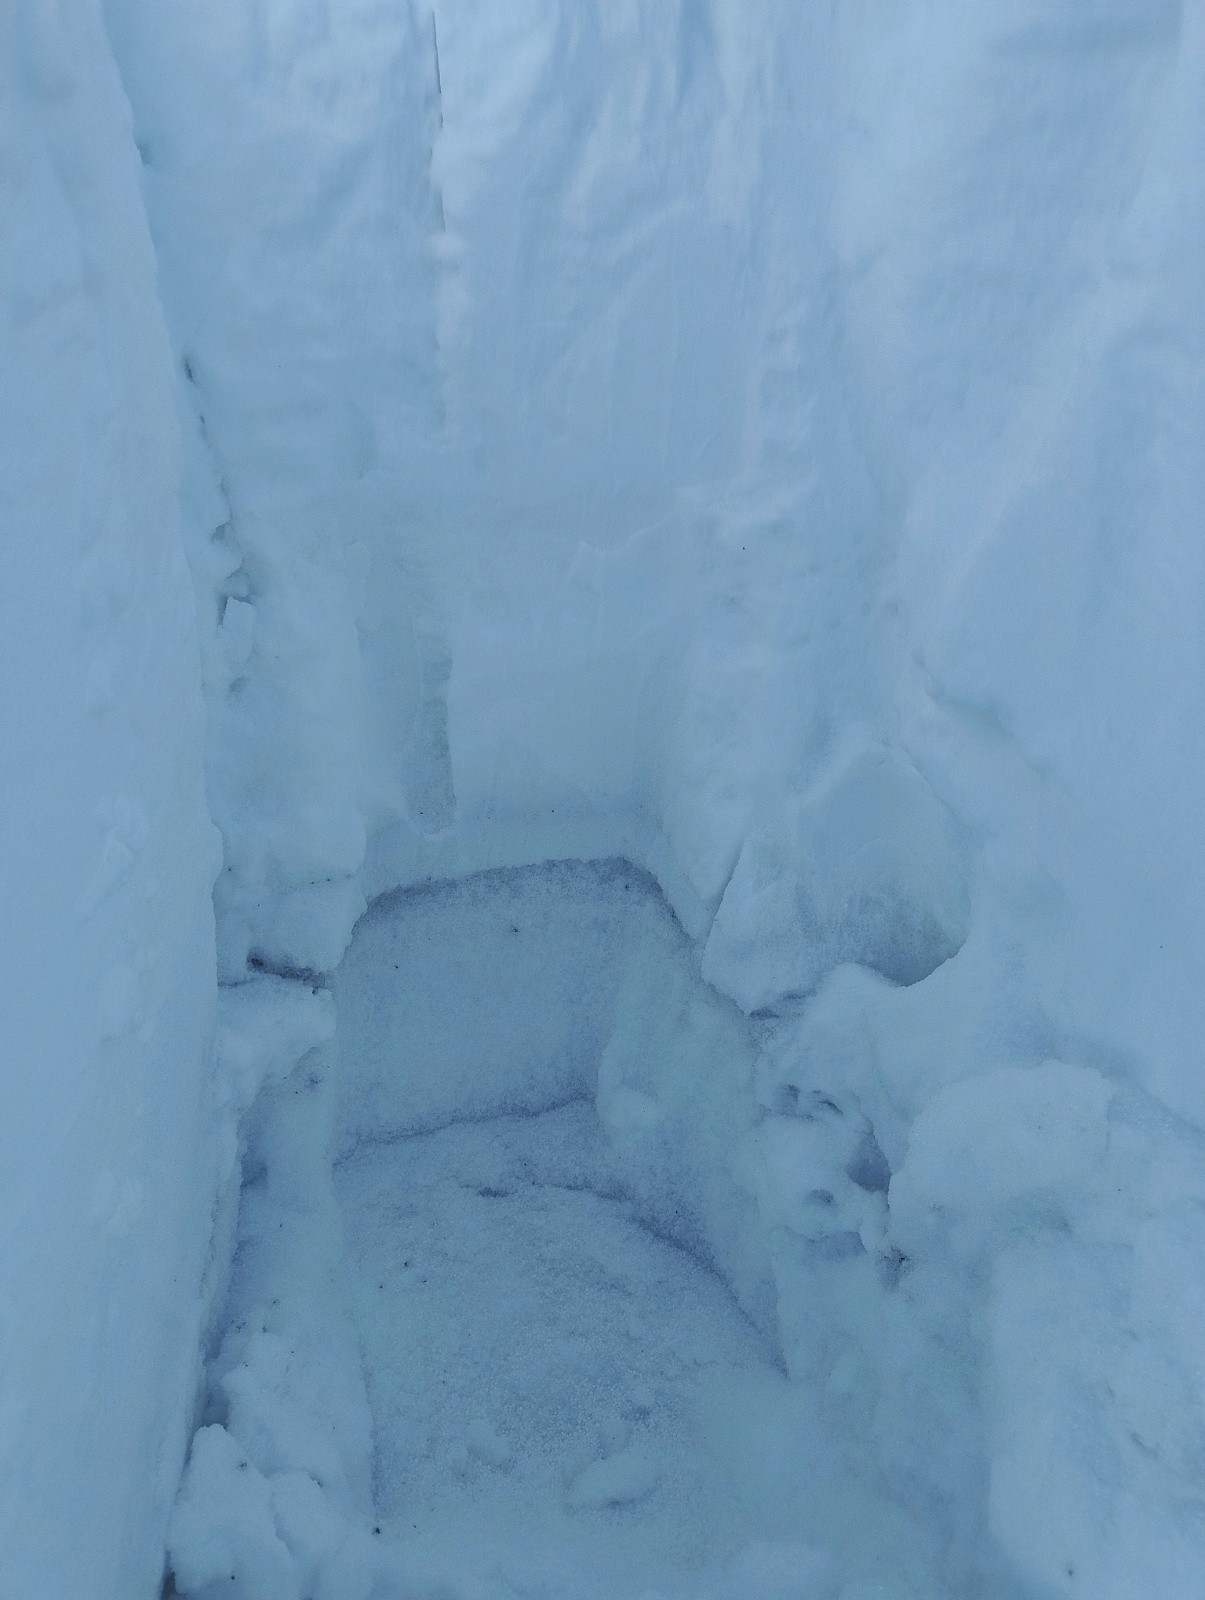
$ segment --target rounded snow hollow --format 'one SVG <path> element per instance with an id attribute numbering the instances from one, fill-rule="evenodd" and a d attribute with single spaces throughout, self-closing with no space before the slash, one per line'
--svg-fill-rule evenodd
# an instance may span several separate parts
<path id="1" fill-rule="evenodd" d="M 246 1120 L 229 1294 L 212 1340 L 202 1417 L 172 1526 L 171 1560 L 178 1593 L 200 1600 L 761 1600 L 933 1600 L 932 1547 L 879 1484 L 872 1434 L 877 1403 L 868 1331 L 880 1326 L 899 1264 L 886 1243 L 887 1163 L 853 1097 L 806 1080 L 803 1061 L 771 1061 L 746 1015 L 701 979 L 698 955 L 651 878 L 621 860 L 496 870 L 392 893 L 365 914 L 328 992 L 300 980 L 261 976 L 225 997 L 226 1055 L 263 1085 Z"/>
<path id="2" fill-rule="evenodd" d="M 633 958 L 675 930 L 654 883 L 624 862 L 495 871 L 388 896 L 364 918 L 337 982 L 341 1087 L 335 1184 L 346 1242 L 352 1307 L 373 1423 L 373 1494 L 380 1533 L 456 1594 L 579 1597 L 728 1594 L 752 1545 L 770 1565 L 775 1505 L 756 1492 L 756 1418 L 781 1407 L 786 1386 L 775 1342 L 745 1314 L 682 1215 L 659 1228 L 625 1179 L 625 1145 L 598 1113 L 600 1070 L 633 984 Z M 817 1596 L 817 1557 L 787 1541 L 767 1595 Z"/>

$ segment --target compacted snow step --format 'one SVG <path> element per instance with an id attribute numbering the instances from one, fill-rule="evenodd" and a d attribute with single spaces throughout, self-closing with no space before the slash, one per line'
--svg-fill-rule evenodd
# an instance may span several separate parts
<path id="1" fill-rule="evenodd" d="M 691 1573 L 724 1562 L 756 1535 L 756 1509 L 743 1504 L 735 1463 L 726 1456 L 730 1412 L 749 1388 L 781 1382 L 774 1355 L 709 1268 L 641 1226 L 612 1186 L 593 1106 L 577 1101 L 546 1113 L 457 1123 L 438 1132 L 361 1146 L 336 1169 L 352 1274 L 354 1316 L 361 1339 L 376 1432 L 375 1493 L 384 1538 L 399 1539 L 434 1567 L 455 1551 L 455 1571 L 493 1576 L 499 1594 L 606 1595 L 689 1592 Z"/>

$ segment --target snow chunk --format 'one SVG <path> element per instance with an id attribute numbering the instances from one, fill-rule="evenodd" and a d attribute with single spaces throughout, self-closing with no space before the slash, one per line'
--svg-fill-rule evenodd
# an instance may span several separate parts
<path id="1" fill-rule="evenodd" d="M 264 1083 L 281 1081 L 310 1050 L 334 1036 L 335 1014 L 330 994 L 305 984 L 265 974 L 240 984 L 220 987 L 218 998 L 217 1061 L 221 1096 L 232 1104 L 239 1115 L 250 1106 Z"/>
<path id="2" fill-rule="evenodd" d="M 835 1103 L 817 1094 L 810 1106 L 791 1116 L 768 1116 L 748 1135 L 742 1145 L 740 1170 L 751 1193 L 755 1196 L 763 1223 L 770 1228 L 783 1228 L 811 1243 L 827 1242 L 874 1250 L 881 1242 L 885 1225 L 884 1185 L 863 1157 L 864 1129 L 856 1119 L 846 1118 Z"/>
<path id="3" fill-rule="evenodd" d="M 268 927 L 255 938 L 253 955 L 269 964 L 294 971 L 329 972 L 336 967 L 346 951 L 355 925 L 368 905 L 356 879 L 347 877 L 305 885 L 282 896 L 273 907 Z"/>
<path id="4" fill-rule="evenodd" d="M 271 1487 L 223 1427 L 212 1426 L 201 1429 L 195 1438 L 180 1497 L 172 1519 L 170 1542 L 171 1563 L 180 1592 L 205 1600 L 221 1595 L 232 1600 L 300 1600 L 301 1594 L 291 1553 L 277 1534 Z"/>
<path id="5" fill-rule="evenodd" d="M 808 794 L 787 802 L 779 815 L 747 839 L 716 916 L 702 959 L 704 977 L 750 1012 L 771 1006 L 786 995 L 811 993 L 834 967 L 845 962 L 861 963 L 898 984 L 917 983 L 958 950 L 966 937 L 969 913 L 962 858 L 951 815 L 903 752 L 859 738 L 851 743 Z"/>

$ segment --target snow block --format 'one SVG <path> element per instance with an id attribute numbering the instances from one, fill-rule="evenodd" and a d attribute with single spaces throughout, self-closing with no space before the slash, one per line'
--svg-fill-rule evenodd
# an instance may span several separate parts
<path id="1" fill-rule="evenodd" d="M 916 984 L 957 951 L 966 937 L 969 913 L 965 870 L 952 816 L 905 754 L 877 742 L 857 743 L 838 758 L 809 793 L 786 803 L 765 830 L 755 829 L 747 839 L 721 903 L 703 955 L 704 977 L 750 1012 L 773 1006 L 787 996 L 811 994 L 831 970 L 842 963 L 860 963 L 898 984 Z"/>
<path id="2" fill-rule="evenodd" d="M 210 1425 L 196 1435 L 179 1500 L 172 1519 L 170 1554 L 178 1589 L 197 1600 L 216 1600 L 219 1595 L 229 1600 L 302 1600 L 292 1554 L 277 1534 L 271 1487 L 223 1427 Z"/>
<path id="3" fill-rule="evenodd" d="M 333 1002 L 327 991 L 315 991 L 306 984 L 263 974 L 240 984 L 221 986 L 218 997 L 217 1072 L 218 1094 L 229 1103 L 235 1115 L 240 1116 L 250 1107 L 264 1083 L 278 1082 L 290 1072 L 309 1050 L 333 1037 L 335 1022 Z"/>
<path id="4" fill-rule="evenodd" d="M 349 877 L 307 885 L 280 897 L 273 905 L 265 929 L 253 940 L 253 956 L 268 965 L 290 971 L 325 973 L 335 969 L 346 950 L 356 923 L 367 907 L 357 881 Z"/>

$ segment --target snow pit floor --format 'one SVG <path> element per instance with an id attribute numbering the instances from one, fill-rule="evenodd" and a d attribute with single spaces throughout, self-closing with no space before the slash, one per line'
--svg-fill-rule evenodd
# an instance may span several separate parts
<path id="1" fill-rule="evenodd" d="M 362 1347 L 376 1434 L 375 1493 L 382 1534 L 435 1570 L 451 1557 L 460 1578 L 472 1571 L 481 1594 L 591 1599 L 719 1593 L 698 1579 L 765 1534 L 758 1508 L 741 1503 L 738 1416 L 765 1411 L 784 1386 L 775 1356 L 714 1272 L 639 1223 L 609 1180 L 601 1130 L 591 1103 L 579 1100 L 540 1114 L 494 1116 L 382 1142 L 362 1143 L 336 1166 L 336 1183 L 346 1236 L 354 1315 Z"/>

